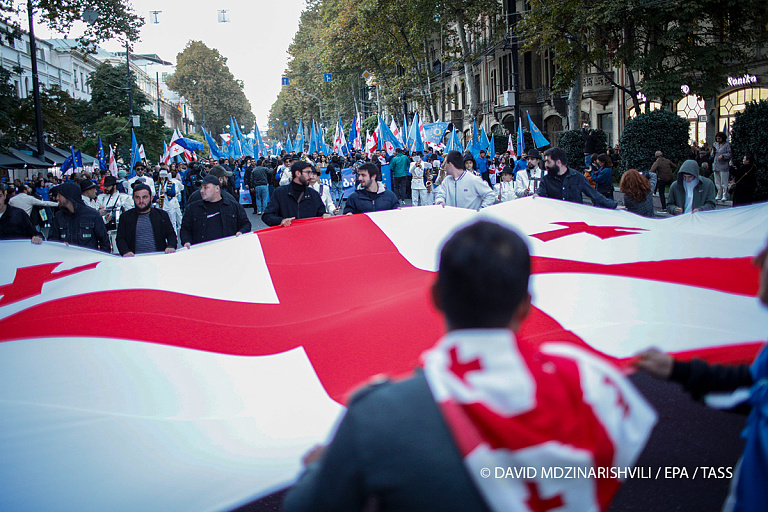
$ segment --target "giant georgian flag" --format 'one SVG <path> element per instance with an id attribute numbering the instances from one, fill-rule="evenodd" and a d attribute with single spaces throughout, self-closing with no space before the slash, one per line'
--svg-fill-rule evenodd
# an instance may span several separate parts
<path id="1" fill-rule="evenodd" d="M 758 272 L 749 262 L 768 237 L 768 204 L 659 220 L 541 198 L 527 198 L 476 211 L 452 208 L 424 207 L 334 218 L 296 221 L 288 228 L 273 228 L 176 252 L 125 259 L 56 243 L 0 242 L 0 307 L 0 510 L 221 510 L 231 508 L 289 484 L 300 471 L 300 457 L 315 443 L 325 442 L 342 410 L 345 394 L 375 374 L 407 374 L 443 333 L 442 320 L 428 302 L 441 242 L 462 225 L 482 217 L 508 225 L 526 235 L 533 258 L 533 311 L 518 337 L 523 344 L 567 343 L 604 356 L 621 367 L 637 352 L 652 345 L 686 357 L 697 356 L 720 362 L 749 362 L 764 341 L 768 312 L 757 303 Z"/>

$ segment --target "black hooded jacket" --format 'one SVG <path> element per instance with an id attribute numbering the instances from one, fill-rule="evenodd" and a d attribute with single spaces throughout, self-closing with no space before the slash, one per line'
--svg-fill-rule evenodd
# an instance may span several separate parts
<path id="1" fill-rule="evenodd" d="M 58 186 L 58 193 L 74 205 L 74 213 L 70 213 L 68 209 L 62 207 L 54 216 L 48 240 L 65 242 L 73 245 L 110 252 L 110 244 L 106 228 L 102 218 L 97 211 L 85 205 L 82 200 L 80 187 L 76 183 L 68 182 Z"/>

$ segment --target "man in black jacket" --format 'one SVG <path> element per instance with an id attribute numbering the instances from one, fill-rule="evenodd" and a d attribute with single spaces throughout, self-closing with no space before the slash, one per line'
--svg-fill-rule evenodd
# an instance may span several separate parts
<path id="1" fill-rule="evenodd" d="M 243 207 L 229 195 L 229 197 L 222 195 L 221 185 L 218 178 L 209 174 L 203 179 L 200 191 L 202 199 L 189 204 L 185 210 L 182 220 L 181 233 L 181 243 L 188 248 L 192 245 L 234 235 L 238 236 L 245 232 L 251 231 L 251 224 Z"/>
<path id="2" fill-rule="evenodd" d="M 292 180 L 288 185 L 278 187 L 273 194 L 271 199 L 262 216 L 263 222 L 269 226 L 289 226 L 292 220 L 317 217 L 331 217 L 326 212 L 325 206 L 318 192 L 307 186 L 312 177 L 313 169 L 312 164 L 306 161 L 298 160 L 292 164 L 290 168 Z"/>
<path id="3" fill-rule="evenodd" d="M 78 246 L 110 252 L 110 242 L 104 222 L 98 211 L 88 207 L 83 203 L 80 186 L 70 181 L 59 186 L 57 198 L 59 203 L 59 210 L 54 216 L 49 236 L 49 241 L 59 241 Z"/>
<path id="4" fill-rule="evenodd" d="M 348 197 L 344 211 L 344 214 L 366 213 L 370 212 L 397 209 L 400 205 L 397 196 L 391 190 L 387 190 L 382 182 L 378 181 L 378 177 L 380 177 L 380 168 L 376 165 L 372 163 L 367 163 L 362 165 L 358 169 L 358 175 L 359 187 Z"/>
<path id="5" fill-rule="evenodd" d="M 587 181 L 583 174 L 568 167 L 568 158 L 566 152 L 557 146 L 546 151 L 544 155 L 545 161 L 546 173 L 542 179 L 536 195 L 542 197 L 547 197 L 579 204 L 583 204 L 582 194 L 586 194 L 595 206 L 611 209 L 617 208 L 618 203 L 612 199 L 607 198 L 595 190 Z"/>
<path id="6" fill-rule="evenodd" d="M 220 185 L 221 195 L 226 198 L 232 199 L 234 201 L 238 202 L 232 191 L 231 192 L 229 178 L 233 174 L 221 166 L 216 165 L 209 170 L 207 175 L 217 177 Z M 196 190 L 191 193 L 188 200 L 188 204 L 202 199 L 200 190 Z"/>
<path id="7" fill-rule="evenodd" d="M 43 241 L 40 233 L 36 230 L 29 217 L 24 210 L 14 207 L 7 203 L 7 199 L 6 186 L 0 182 L 0 240 L 21 239 L 31 239 L 32 243 L 39 244 Z"/>
<path id="8" fill-rule="evenodd" d="M 177 238 L 168 213 L 160 208 L 152 208 L 151 191 L 147 185 L 141 184 L 135 187 L 133 193 L 133 199 L 135 207 L 125 212 L 121 217 L 118 225 L 116 241 L 119 253 L 124 257 L 130 257 L 140 253 L 147 253 L 163 251 L 167 253 L 175 252 L 177 244 Z"/>

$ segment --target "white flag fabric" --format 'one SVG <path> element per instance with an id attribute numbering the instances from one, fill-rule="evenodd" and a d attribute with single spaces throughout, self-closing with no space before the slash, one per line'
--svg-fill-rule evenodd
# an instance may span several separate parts
<path id="1" fill-rule="evenodd" d="M 48 241 L 38 246 L 25 241 L 0 241 L 0 396 L 0 510 L 28 511 L 51 510 L 227 510 L 290 484 L 300 471 L 300 457 L 314 444 L 325 442 L 342 410 L 345 394 L 375 374 L 407 374 L 444 333 L 443 322 L 427 300 L 442 242 L 458 228 L 479 218 L 506 224 L 526 236 L 531 250 L 533 310 L 518 336 L 519 343 L 538 347 L 571 346 L 625 367 L 633 355 L 653 344 L 679 356 L 695 356 L 718 362 L 748 362 L 764 343 L 768 312 L 757 302 L 758 270 L 749 263 L 768 237 L 768 204 L 654 220 L 627 213 L 541 198 L 525 198 L 476 211 L 436 206 L 294 222 L 289 228 L 273 228 L 196 246 L 187 251 L 123 258 Z M 313 289 L 345 289 L 336 300 L 320 300 L 306 285 L 307 261 L 294 255 L 312 254 Z M 696 305 L 705 305 L 718 315 L 700 314 Z M 355 335 L 365 322 L 366 336 Z"/>

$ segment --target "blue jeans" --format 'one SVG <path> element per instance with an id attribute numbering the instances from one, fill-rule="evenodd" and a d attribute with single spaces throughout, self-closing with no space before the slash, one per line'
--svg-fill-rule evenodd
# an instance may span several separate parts
<path id="1" fill-rule="evenodd" d="M 343 189 L 341 181 L 331 181 L 331 196 L 334 202 L 338 203 L 343 195 Z"/>
<path id="2" fill-rule="evenodd" d="M 264 212 L 267 204 L 268 198 L 268 185 L 260 185 L 252 188 L 251 192 L 253 197 L 252 198 L 253 205 L 257 212 Z"/>

